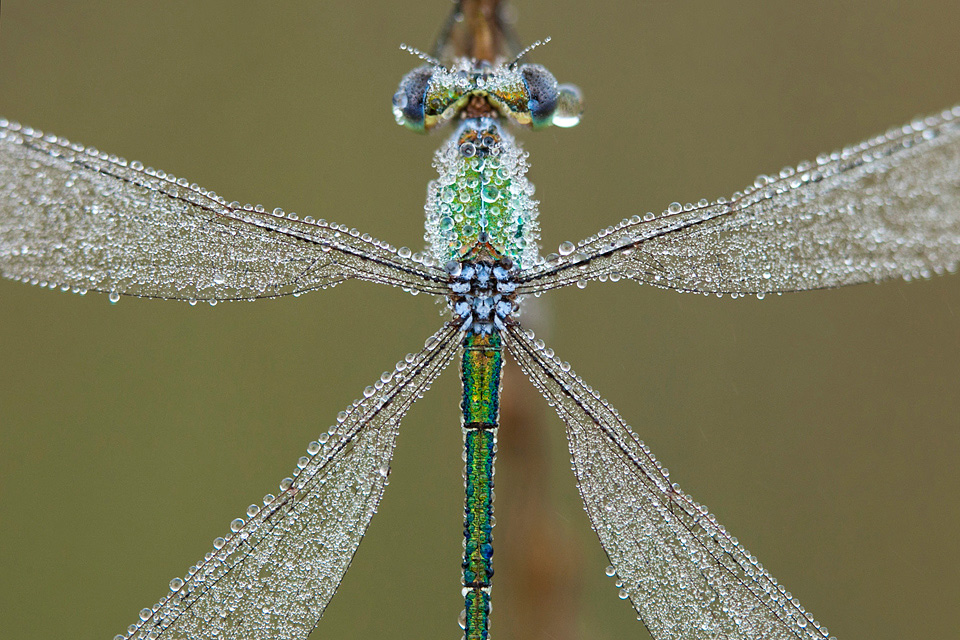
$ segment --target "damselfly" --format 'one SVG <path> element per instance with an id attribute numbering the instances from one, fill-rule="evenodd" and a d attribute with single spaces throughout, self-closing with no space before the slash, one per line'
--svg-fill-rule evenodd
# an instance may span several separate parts
<path id="1" fill-rule="evenodd" d="M 558 148 L 563 148 L 564 142 L 563 138 L 561 136 L 558 140 Z M 545 197 L 544 198 L 545 201 L 549 202 L 549 198 Z M 535 169 L 538 165 L 538 163 L 534 162 Z M 537 160 L 537 157 L 535 153 L 534 158 L 534 160 Z M 410 431 L 409 427 L 406 431 L 408 432 Z M 538 184 L 540 184 L 540 181 L 538 180 Z M 710 500 L 711 504 L 714 502 Z M 381 235 L 387 235 L 385 234 L 378 234 Z M 545 219 L 549 220 L 549 217 Z M 556 243 L 557 242 L 552 243 L 555 245 Z M 619 294 L 622 296 L 625 294 Z M 788 581 L 789 584 L 792 581 Z M 547 210 L 545 206 L 545 211 Z M 576 293 L 580 293 L 578 292 L 573 292 Z M 817 609 L 815 608 L 815 610 L 819 610 Z M 566 75 L 568 74 L 563 74 Z M 845 138 L 840 138 L 843 139 Z M 171 163 L 166 163 L 169 164 Z"/>

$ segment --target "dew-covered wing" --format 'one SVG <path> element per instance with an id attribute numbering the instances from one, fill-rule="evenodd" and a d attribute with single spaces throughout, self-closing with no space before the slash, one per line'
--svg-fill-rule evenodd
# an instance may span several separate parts
<path id="1" fill-rule="evenodd" d="M 769 176 L 760 176 L 752 187 L 711 204 L 706 201 L 684 207 L 676 203 L 660 215 L 635 216 L 575 245 L 566 243 L 542 265 L 520 276 L 519 293 L 530 293 L 590 280 L 627 277 L 647 284 L 684 291 L 727 293 L 767 293 L 825 288 L 900 277 L 917 278 L 956 270 L 960 258 L 960 105 L 936 116 L 920 119 L 865 142 Z"/>
<path id="2" fill-rule="evenodd" d="M 141 611 L 140 619 L 118 640 L 298 640 L 308 637 L 335 592 L 380 501 L 389 470 L 399 423 L 402 417 L 452 359 L 458 347 L 459 327 L 450 322 L 428 340 L 424 349 L 416 355 L 409 355 L 337 417 L 337 423 L 308 447 L 307 455 L 299 460 L 295 474 L 281 483 L 279 495 L 265 497 L 263 506 L 251 505 L 246 518 L 233 521 L 229 536 L 214 541 L 214 549 L 182 578 L 172 580 L 168 594 L 154 607 Z"/>
<path id="3" fill-rule="evenodd" d="M 6 277 L 66 290 L 107 292 L 124 295 L 185 300 L 233 300 L 282 296 L 335 285 L 351 277 L 394 285 L 420 292 L 445 294 L 444 275 L 441 269 L 412 260 L 408 254 L 342 225 L 308 219 L 293 219 L 278 209 L 268 213 L 261 207 L 242 207 L 182 179 L 0 119 L 0 274 Z"/>
<path id="4" fill-rule="evenodd" d="M 508 326 L 506 348 L 566 424 L 570 452 L 585 508 L 624 590 L 655 640 L 723 639 L 732 640 L 827 640 L 829 634 L 706 510 L 681 491 L 645 446 L 612 407 L 529 333 L 515 325 Z"/>

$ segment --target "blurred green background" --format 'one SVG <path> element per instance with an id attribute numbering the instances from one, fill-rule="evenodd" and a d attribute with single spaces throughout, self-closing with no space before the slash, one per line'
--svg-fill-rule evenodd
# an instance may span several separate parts
<path id="1" fill-rule="evenodd" d="M 619 283 L 556 292 L 538 308 L 551 346 L 621 410 L 685 489 L 701 501 L 841 640 L 954 637 L 960 592 L 960 492 L 960 276 L 752 300 L 704 298 Z M 3 280 L 0 291 L 0 624 L 5 638 L 108 638 L 121 631 L 226 530 L 228 522 L 275 485 L 342 407 L 440 324 L 439 305 L 397 291 L 357 282 L 297 299 L 207 307 L 56 293 Z M 422 246 L 422 206 L 438 136 L 416 136 L 394 125 L 389 106 L 398 79 L 417 62 L 397 49 L 401 41 L 427 49 L 448 10 L 448 2 L 65 2 L 4 0 L 0 12 L 0 114 L 174 173 L 232 198 L 344 222 L 397 245 Z M 754 178 L 960 101 L 960 4 L 953 0 L 918 2 L 528 2 L 515 6 L 522 39 L 555 38 L 534 57 L 584 92 L 588 110 L 578 128 L 519 135 L 530 154 L 547 250 L 629 216 L 678 202 L 728 195 Z M 380 513 L 314 637 L 457 638 L 462 470 L 457 383 L 453 369 L 407 415 Z M 646 636 L 603 572 L 606 561 L 579 505 L 559 423 L 551 413 L 550 511 L 581 545 L 582 591 L 572 637 L 598 639 Z M 494 637 L 510 639 L 511 602 L 495 593 Z M 511 490 L 508 468 L 497 477 L 500 497 Z M 510 537 L 510 523 L 500 519 L 498 541 Z M 497 579 L 510 582 L 510 567 L 500 562 Z"/>

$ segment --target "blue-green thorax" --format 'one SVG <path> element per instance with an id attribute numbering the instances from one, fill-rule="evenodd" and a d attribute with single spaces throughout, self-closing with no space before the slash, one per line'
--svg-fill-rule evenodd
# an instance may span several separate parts
<path id="1" fill-rule="evenodd" d="M 531 265 L 537 257 L 539 234 L 537 219 L 537 202 L 531 198 L 535 189 L 525 176 L 528 169 L 526 154 L 497 118 L 486 117 L 464 119 L 448 140 L 436 153 L 434 164 L 438 171 L 438 179 L 429 182 L 426 209 L 425 237 L 438 264 L 461 259 L 483 240 L 502 256 L 510 257 L 519 267 Z"/>
<path id="2" fill-rule="evenodd" d="M 472 257 L 509 258 L 516 268 L 530 267 L 537 258 L 539 237 L 533 188 L 526 178 L 526 155 L 503 125 L 508 120 L 516 125 L 535 129 L 550 126 L 571 127 L 578 122 L 583 109 L 579 90 L 570 85 L 559 85 L 553 75 L 543 66 L 519 62 L 528 49 L 513 59 L 479 60 L 462 56 L 445 64 L 422 54 L 418 54 L 426 63 L 405 75 L 393 97 L 393 113 L 398 123 L 420 133 L 456 123 L 455 131 L 433 160 L 440 176 L 429 184 L 426 208 L 426 239 L 437 265 Z"/>

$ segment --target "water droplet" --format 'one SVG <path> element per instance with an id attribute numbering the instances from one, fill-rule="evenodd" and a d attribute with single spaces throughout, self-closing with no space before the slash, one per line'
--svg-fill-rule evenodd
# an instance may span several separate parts
<path id="1" fill-rule="evenodd" d="M 481 198 L 484 202 L 491 203 L 496 201 L 500 196 L 500 191 L 495 186 L 491 185 L 485 185 L 481 191 Z"/>
<path id="2" fill-rule="evenodd" d="M 120 294 L 117 292 L 114 291 L 110 292 L 108 297 L 109 301 L 111 304 L 115 304 L 119 302 L 120 298 Z"/>
<path id="3" fill-rule="evenodd" d="M 171 580 L 169 584 L 169 587 L 172 592 L 178 591 L 183 587 L 184 581 L 178 577 Z"/>
<path id="4" fill-rule="evenodd" d="M 564 241 L 559 245 L 558 252 L 560 256 L 567 256 L 573 253 L 576 248 L 572 242 L 568 241 Z"/>

